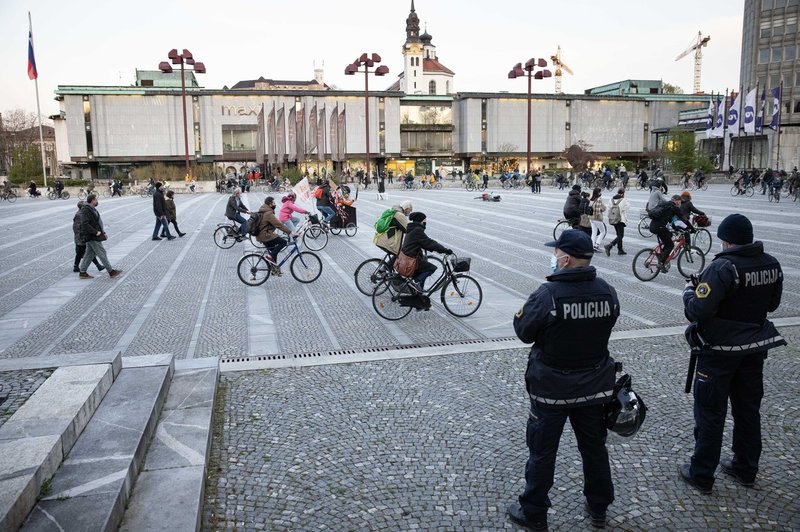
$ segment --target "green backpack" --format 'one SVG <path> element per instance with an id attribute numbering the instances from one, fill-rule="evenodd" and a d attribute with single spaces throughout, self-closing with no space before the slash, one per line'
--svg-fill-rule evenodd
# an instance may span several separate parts
<path id="1" fill-rule="evenodd" d="M 386 209 L 381 215 L 375 224 L 375 228 L 378 233 L 384 233 L 389 230 L 391 222 L 394 217 L 395 212 L 394 209 Z"/>

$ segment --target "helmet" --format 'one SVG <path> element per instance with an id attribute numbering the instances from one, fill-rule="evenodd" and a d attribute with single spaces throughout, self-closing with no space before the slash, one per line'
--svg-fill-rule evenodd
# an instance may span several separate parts
<path id="1" fill-rule="evenodd" d="M 606 407 L 606 425 L 608 429 L 620 436 L 628 438 L 636 434 L 645 420 L 647 408 L 641 396 L 636 393 L 631 387 L 631 377 L 627 374 L 622 374 L 617 380 L 614 387 L 614 399 Z"/>

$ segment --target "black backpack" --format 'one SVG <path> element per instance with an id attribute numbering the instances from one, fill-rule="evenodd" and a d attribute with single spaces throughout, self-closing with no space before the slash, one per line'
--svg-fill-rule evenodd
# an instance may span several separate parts
<path id="1" fill-rule="evenodd" d="M 659 203 L 649 211 L 649 216 L 651 220 L 657 220 L 663 218 L 668 212 L 673 203 L 669 201 L 664 201 Z"/>
<path id="2" fill-rule="evenodd" d="M 260 227 L 262 214 L 261 212 L 254 212 L 253 214 L 252 212 L 248 221 L 248 234 L 253 236 L 257 236 L 260 231 Z"/>

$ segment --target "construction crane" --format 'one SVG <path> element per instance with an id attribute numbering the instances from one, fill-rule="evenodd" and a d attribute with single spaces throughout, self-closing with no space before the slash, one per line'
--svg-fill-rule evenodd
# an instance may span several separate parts
<path id="1" fill-rule="evenodd" d="M 702 32 L 698 32 L 697 38 L 690 45 L 686 50 L 676 57 L 675 61 L 677 61 L 688 55 L 693 51 L 695 52 L 694 83 L 693 91 L 696 95 L 701 92 L 701 75 L 702 53 L 702 48 L 706 46 L 710 40 L 710 36 L 703 37 Z"/>
<path id="2" fill-rule="evenodd" d="M 574 75 L 574 73 L 567 65 L 562 62 L 561 57 L 561 49 L 559 44 L 556 55 L 552 55 L 551 58 L 552 63 L 555 68 L 555 93 L 559 94 L 562 93 L 561 83 L 562 71 L 569 73 L 570 75 Z"/>

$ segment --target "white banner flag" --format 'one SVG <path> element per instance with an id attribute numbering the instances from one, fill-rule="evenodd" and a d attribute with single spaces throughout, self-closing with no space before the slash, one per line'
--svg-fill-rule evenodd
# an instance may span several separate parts
<path id="1" fill-rule="evenodd" d="M 713 96 L 709 101 L 709 105 L 707 113 L 706 122 L 706 138 L 711 138 L 714 125 L 715 115 L 715 109 Z"/>
<path id="2" fill-rule="evenodd" d="M 315 203 L 308 180 L 305 176 L 302 180 L 298 181 L 298 183 L 292 187 L 292 191 L 296 194 L 296 204 L 304 209 L 312 212 L 316 211 Z"/>
<path id="3" fill-rule="evenodd" d="M 739 92 L 731 105 L 730 109 L 728 111 L 727 123 L 728 127 L 728 135 L 732 137 L 735 136 L 739 136 L 741 123 L 740 116 L 740 112 L 741 92 Z"/>
<path id="4" fill-rule="evenodd" d="M 743 114 L 744 128 L 744 132 L 747 134 L 754 134 L 756 130 L 755 126 L 756 124 L 756 107 L 757 89 L 754 89 L 747 93 L 745 98 Z"/>
<path id="5" fill-rule="evenodd" d="M 725 107 L 727 96 L 717 98 L 716 105 L 716 111 L 714 125 L 711 136 L 714 138 L 721 138 L 724 136 L 725 118 L 726 114 L 725 111 Z"/>

